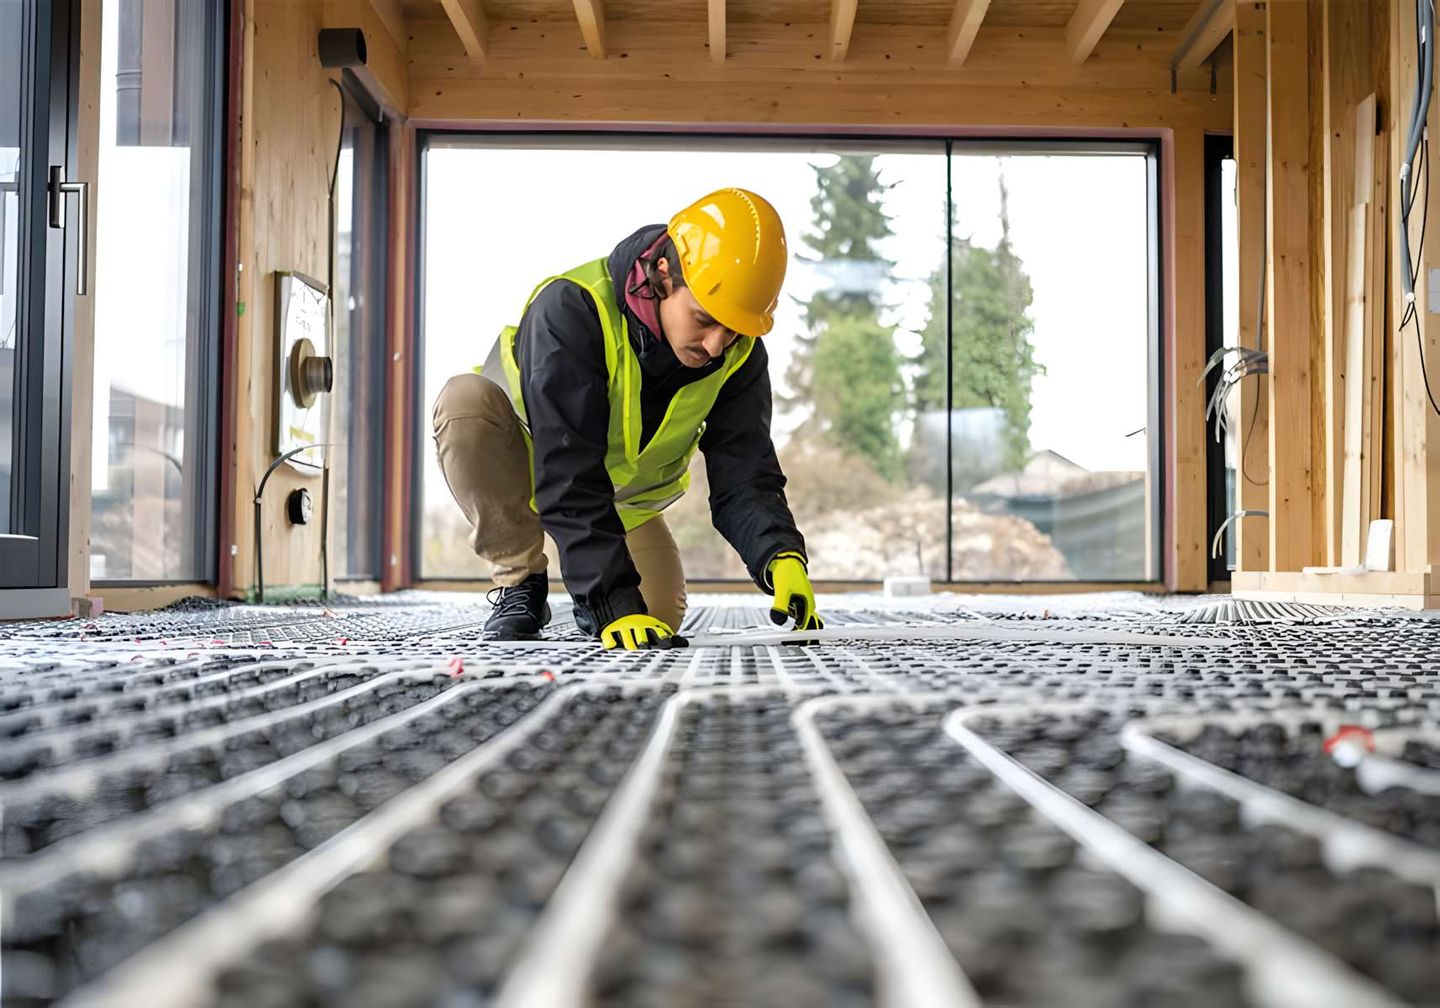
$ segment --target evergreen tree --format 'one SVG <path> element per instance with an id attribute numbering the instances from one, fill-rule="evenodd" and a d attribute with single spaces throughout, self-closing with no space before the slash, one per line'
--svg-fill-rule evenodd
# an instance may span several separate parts
<path id="1" fill-rule="evenodd" d="M 991 407 L 1004 411 L 1004 465 L 1008 468 L 1021 468 L 1030 455 L 1028 436 L 1032 380 L 1044 370 L 1036 361 L 1030 338 L 1034 324 L 1028 313 L 1034 292 L 1021 260 L 1015 253 L 1009 239 L 1008 194 L 1002 173 L 1000 182 L 1002 238 L 992 251 L 955 235 L 952 223 L 953 297 L 950 320 L 954 334 L 947 333 L 945 265 L 931 274 L 929 314 L 921 334 L 922 346 L 915 389 L 916 406 L 920 411 L 945 409 L 946 346 L 949 341 L 953 348 L 951 408 Z"/>
<path id="2" fill-rule="evenodd" d="M 794 392 L 791 402 L 804 402 L 811 410 L 803 428 L 821 434 L 842 448 L 868 460 L 876 470 L 894 481 L 902 472 L 896 423 L 906 403 L 901 369 L 902 358 L 894 343 L 894 327 L 880 323 L 881 296 L 894 264 L 879 253 L 878 244 L 893 233 L 881 202 L 886 186 L 879 179 L 873 155 L 842 155 L 833 166 L 816 168 L 817 191 L 811 201 L 813 221 L 803 240 L 830 279 L 804 306 L 808 335 L 801 337 L 787 379 Z"/>

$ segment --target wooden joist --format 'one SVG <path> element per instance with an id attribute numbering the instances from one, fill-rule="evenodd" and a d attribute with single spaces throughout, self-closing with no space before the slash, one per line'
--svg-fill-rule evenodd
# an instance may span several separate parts
<path id="1" fill-rule="evenodd" d="M 1092 53 L 1123 4 L 1124 0 L 1081 0 L 1067 24 L 1066 37 L 1067 55 L 1072 63 L 1083 63 Z"/>
<path id="2" fill-rule="evenodd" d="M 1179 71 L 1193 71 L 1212 55 L 1221 42 L 1235 29 L 1237 0 L 1203 0 L 1181 33 L 1181 41 L 1172 58 L 1172 63 Z M 1240 1 L 1239 6 L 1250 7 L 1254 5 Z"/>
<path id="3" fill-rule="evenodd" d="M 947 61 L 953 66 L 958 66 L 964 63 L 971 49 L 976 35 L 988 9 L 990 0 L 957 0 L 947 30 Z"/>
<path id="4" fill-rule="evenodd" d="M 481 0 L 441 0 L 442 5 L 454 28 L 470 60 L 474 63 L 481 63 L 487 58 L 488 35 L 487 22 L 481 4 Z"/>
<path id="5" fill-rule="evenodd" d="M 830 27 L 830 54 L 832 60 L 843 61 L 847 57 L 859 0 L 831 0 Z"/>
<path id="6" fill-rule="evenodd" d="M 719 63 L 725 61 L 727 44 L 726 5 L 726 0 L 708 0 L 708 33 L 710 54 L 712 61 Z"/>
<path id="7" fill-rule="evenodd" d="M 605 39 L 605 17 L 603 7 L 603 0 L 572 0 L 582 35 L 589 53 L 594 59 L 602 59 L 606 58 Z"/>

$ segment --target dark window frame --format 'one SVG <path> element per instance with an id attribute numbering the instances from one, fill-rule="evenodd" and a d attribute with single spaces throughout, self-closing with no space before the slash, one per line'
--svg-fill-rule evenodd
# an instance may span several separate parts
<path id="1" fill-rule="evenodd" d="M 388 286 L 391 251 L 389 240 L 391 190 L 389 119 L 358 77 L 347 69 L 342 76 L 342 90 L 366 118 L 363 124 L 351 122 L 348 112 L 344 129 L 373 128 L 372 145 L 374 157 L 368 165 L 369 187 L 362 190 L 358 158 L 351 159 L 355 177 L 351 199 L 370 198 L 369 227 L 363 236 L 368 245 L 364 294 L 368 298 L 365 369 L 351 367 L 350 401 L 378 411 L 377 435 L 357 447 L 367 464 L 360 488 L 368 498 L 364 511 L 348 506 L 344 515 L 347 525 L 345 573 L 332 578 L 336 584 L 379 581 L 383 572 L 383 534 L 387 496 L 383 481 L 389 369 L 386 365 L 388 320 L 391 304 Z M 351 442 L 347 446 L 347 492 L 351 500 L 355 499 L 357 486 L 353 479 L 357 446 Z M 361 564 L 355 564 L 357 541 L 370 554 Z"/>
<path id="2" fill-rule="evenodd" d="M 957 149 L 1039 154 L 1047 150 L 1069 154 L 1132 151 L 1146 157 L 1148 335 L 1147 340 L 1151 379 L 1147 397 L 1149 462 L 1153 487 L 1147 502 L 1152 524 L 1147 548 L 1153 558 L 1144 577 L 1137 579 L 1044 581 L 1028 580 L 1011 582 L 1019 588 L 1096 584 L 1163 584 L 1168 573 L 1164 555 L 1168 518 L 1166 491 L 1169 461 L 1164 448 L 1170 416 L 1165 404 L 1167 290 L 1164 282 L 1165 248 L 1162 145 L 1158 136 L 1145 135 L 1130 139 L 1068 137 L 962 136 L 962 131 L 792 134 L 748 131 L 603 130 L 563 129 L 497 130 L 417 130 L 412 168 L 415 180 L 415 240 L 410 263 L 415 281 L 411 321 L 413 337 L 409 394 L 412 404 L 425 402 L 425 320 L 423 306 L 426 279 L 427 195 L 426 152 L 436 143 L 462 144 L 476 139 L 550 145 L 568 143 L 574 149 L 609 149 L 650 145 L 671 150 L 687 140 L 707 143 L 823 145 L 857 145 L 869 150 L 935 145 L 947 161 L 947 209 L 952 199 L 949 161 Z M 407 503 L 411 516 L 423 516 L 425 439 L 421 422 L 409 416 L 410 488 Z M 425 573 L 422 520 L 411 520 L 408 531 L 413 585 L 440 582 L 485 584 L 485 578 Z M 947 467 L 946 534 L 946 583 L 960 585 L 996 582 L 953 582 L 953 494 Z M 749 585 L 745 579 L 703 578 L 707 583 Z M 880 583 L 860 580 L 848 583 Z"/>
<path id="3" fill-rule="evenodd" d="M 1225 285 L 1224 269 L 1223 202 L 1226 198 L 1223 188 L 1222 164 L 1233 157 L 1233 139 L 1230 135 L 1210 134 L 1204 137 L 1204 182 L 1205 344 L 1206 358 L 1224 346 L 1225 330 L 1224 307 Z M 1225 460 L 1226 444 L 1215 440 L 1208 424 L 1205 431 L 1206 444 L 1207 508 L 1206 560 L 1208 580 L 1213 584 L 1231 581 L 1230 559 L 1233 555 L 1237 530 L 1234 522 L 1227 528 L 1222 547 L 1215 556 L 1211 555 L 1210 539 L 1232 512 L 1231 489 L 1228 484 Z M 1207 403 L 1218 383 L 1221 369 L 1216 368 L 1207 377 L 1204 391 Z"/>

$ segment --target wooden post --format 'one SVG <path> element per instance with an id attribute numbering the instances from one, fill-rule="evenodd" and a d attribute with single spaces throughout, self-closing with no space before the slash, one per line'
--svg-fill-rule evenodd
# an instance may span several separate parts
<path id="1" fill-rule="evenodd" d="M 1181 591 L 1204 591 L 1208 586 L 1208 556 L 1206 474 L 1207 437 L 1204 416 L 1204 387 L 1198 383 L 1205 359 L 1204 233 L 1204 130 L 1198 122 L 1177 125 L 1173 145 L 1173 216 L 1175 273 L 1172 297 L 1174 317 L 1171 448 L 1174 471 L 1173 494 L 1174 553 L 1171 587 Z"/>
<path id="2" fill-rule="evenodd" d="M 1260 306 L 1266 246 L 1266 111 L 1267 107 L 1265 17 L 1263 8 L 1247 0 L 1236 0 L 1234 40 L 1234 151 L 1237 173 L 1238 263 L 1238 339 L 1241 346 L 1262 347 Z M 1243 381 L 1239 391 L 1239 443 L 1237 478 L 1240 510 L 1265 510 L 1269 508 L 1269 409 L 1268 380 L 1261 376 Z M 1237 569 L 1245 573 L 1269 570 L 1269 522 L 1259 517 L 1237 521 Z"/>
<path id="3" fill-rule="evenodd" d="M 1316 529 L 1315 474 L 1312 429 L 1312 310 L 1312 271 L 1320 265 L 1312 261 L 1309 66 L 1309 3 L 1267 3 L 1266 10 L 1268 125 L 1270 139 L 1267 202 L 1269 208 L 1266 330 L 1270 359 L 1269 390 L 1271 407 L 1269 511 L 1270 565 L 1272 571 L 1297 571 L 1318 561 L 1317 548 L 1323 541 L 1323 525 Z"/>

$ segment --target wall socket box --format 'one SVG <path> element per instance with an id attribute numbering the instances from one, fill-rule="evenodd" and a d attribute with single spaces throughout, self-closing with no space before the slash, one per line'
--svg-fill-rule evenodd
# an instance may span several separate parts
<path id="1" fill-rule="evenodd" d="M 321 468 L 329 407 L 329 393 L 333 387 L 334 369 L 329 347 L 329 297 L 326 285 L 296 272 L 276 272 L 276 338 L 274 368 L 274 450 L 277 457 L 295 449 L 306 448 L 288 461 L 300 471 L 315 472 Z"/>

